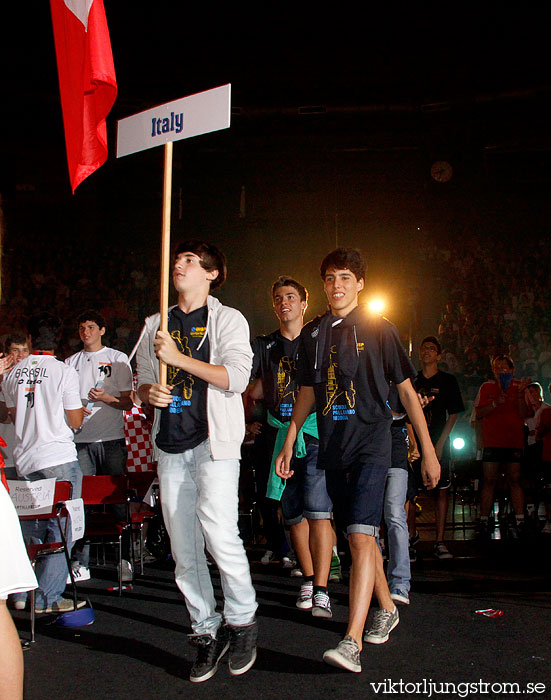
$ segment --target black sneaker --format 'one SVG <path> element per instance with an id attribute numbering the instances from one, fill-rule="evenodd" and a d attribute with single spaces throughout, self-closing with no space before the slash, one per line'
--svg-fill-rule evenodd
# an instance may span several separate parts
<path id="1" fill-rule="evenodd" d="M 229 658 L 229 670 L 231 675 L 241 675 L 245 673 L 252 667 L 255 662 L 257 653 L 256 647 L 258 630 L 256 619 L 252 623 L 242 626 L 228 626 L 229 632 L 230 647 Z"/>
<path id="2" fill-rule="evenodd" d="M 212 677 L 216 673 L 219 662 L 229 647 L 229 641 L 227 628 L 224 624 L 218 628 L 216 639 L 209 634 L 196 634 L 188 635 L 188 640 L 191 645 L 197 647 L 197 656 L 190 673 L 190 681 L 197 683 L 205 681 Z"/>

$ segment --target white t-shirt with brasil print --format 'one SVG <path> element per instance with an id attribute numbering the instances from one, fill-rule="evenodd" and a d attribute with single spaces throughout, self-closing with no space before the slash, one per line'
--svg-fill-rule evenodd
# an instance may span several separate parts
<path id="1" fill-rule="evenodd" d="M 66 421 L 65 410 L 74 410 L 82 407 L 79 391 L 78 377 L 75 370 L 61 362 L 51 355 L 37 355 L 33 354 L 23 360 L 5 376 L 2 386 L 8 408 L 16 407 L 14 461 L 19 475 L 24 476 L 39 470 L 77 460 L 77 455 L 73 437 L 73 432 Z"/>

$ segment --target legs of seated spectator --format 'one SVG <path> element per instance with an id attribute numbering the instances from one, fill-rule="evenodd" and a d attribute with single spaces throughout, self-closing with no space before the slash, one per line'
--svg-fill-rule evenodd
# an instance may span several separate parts
<path id="1" fill-rule="evenodd" d="M 216 605 L 204 550 L 205 545 L 219 567 L 225 602 L 224 616 L 228 624 L 235 626 L 246 625 L 252 621 L 257 607 L 247 558 L 238 530 L 237 519 L 239 460 L 212 460 L 208 440 L 191 450 L 178 454 L 168 454 L 161 451 L 158 468 L 163 512 L 176 565 L 176 582 L 185 597 L 193 629 L 196 634 L 215 634 L 222 617 L 215 610 Z"/>
<path id="2" fill-rule="evenodd" d="M 48 607 L 60 600 L 65 589 L 67 574 L 67 564 L 63 553 L 42 557 L 35 568 L 39 586 L 36 592 L 36 609 Z M 73 487 L 73 498 L 79 498 L 81 493 L 82 475 L 78 462 L 74 461 L 28 474 L 26 478 L 31 481 L 50 478 L 72 482 Z M 51 519 L 48 520 L 22 521 L 22 528 L 25 542 L 60 542 L 60 535 L 57 520 Z M 70 551 L 72 543 L 69 538 L 67 542 L 68 550 Z"/>

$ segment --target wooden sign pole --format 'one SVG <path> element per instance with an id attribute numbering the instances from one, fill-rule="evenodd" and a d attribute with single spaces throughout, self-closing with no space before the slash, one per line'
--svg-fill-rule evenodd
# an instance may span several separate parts
<path id="1" fill-rule="evenodd" d="M 230 127 L 231 107 L 231 84 L 169 102 L 119 120 L 117 134 L 117 158 L 164 144 L 165 152 L 162 224 L 160 284 L 160 330 L 168 333 L 168 303 L 171 272 L 170 257 L 170 237 L 173 142 Z M 167 384 L 167 365 L 160 360 L 159 382 L 163 385 Z"/>
<path id="2" fill-rule="evenodd" d="M 160 296 L 160 330 L 168 332 L 168 306 L 170 275 L 171 270 L 170 261 L 170 234 L 171 212 L 172 170 L 173 142 L 168 142 L 164 145 L 165 157 L 164 170 L 163 193 L 162 231 L 161 248 Z M 167 367 L 165 363 L 160 360 L 160 384 L 167 385 Z"/>

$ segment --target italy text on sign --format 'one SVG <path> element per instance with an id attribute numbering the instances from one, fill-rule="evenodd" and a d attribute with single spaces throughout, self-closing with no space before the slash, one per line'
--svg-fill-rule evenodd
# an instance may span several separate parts
<path id="1" fill-rule="evenodd" d="M 139 113 L 118 121 L 117 140 L 117 158 L 170 142 L 230 127 L 231 107 L 231 84 L 223 86 L 173 101 Z"/>

